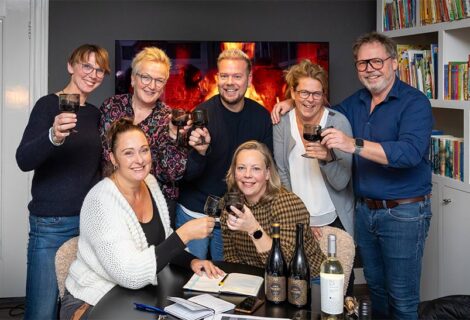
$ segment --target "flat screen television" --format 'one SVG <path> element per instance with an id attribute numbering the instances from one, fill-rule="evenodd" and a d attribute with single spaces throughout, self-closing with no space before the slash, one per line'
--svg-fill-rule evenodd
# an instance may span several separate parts
<path id="1" fill-rule="evenodd" d="M 198 41 L 151 41 L 129 40 L 115 40 L 115 94 L 133 92 L 130 83 L 132 58 L 144 47 L 155 46 L 165 51 L 171 60 L 172 64 L 168 81 L 161 99 L 172 108 L 182 108 L 189 111 L 201 103 L 218 93 L 216 81 L 217 67 L 216 63 L 218 55 L 227 48 L 238 48 L 244 51 L 252 59 L 253 69 L 253 77 L 252 84 L 247 91 L 246 96 L 258 102 L 270 111 L 276 102 L 284 100 L 286 87 L 283 74 L 284 70 L 306 58 L 320 65 L 328 72 L 329 62 L 329 42 L 270 42 L 266 41 L 248 42 Z"/>

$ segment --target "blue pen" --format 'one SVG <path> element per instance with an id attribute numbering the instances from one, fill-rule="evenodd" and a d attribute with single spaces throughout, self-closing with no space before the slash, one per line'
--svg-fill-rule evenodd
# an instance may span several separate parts
<path id="1" fill-rule="evenodd" d="M 163 310 L 157 307 L 139 303 L 135 303 L 134 301 L 135 309 L 137 309 L 137 310 L 149 312 L 157 314 L 166 315 L 167 313 Z"/>

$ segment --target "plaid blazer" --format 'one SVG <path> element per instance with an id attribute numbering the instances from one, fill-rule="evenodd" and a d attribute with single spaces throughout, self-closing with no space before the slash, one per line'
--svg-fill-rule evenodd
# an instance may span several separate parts
<path id="1" fill-rule="evenodd" d="M 311 278 L 319 276 L 320 268 L 321 263 L 326 259 L 312 233 L 309 227 L 309 214 L 301 199 L 293 193 L 286 190 L 282 189 L 278 195 L 272 200 L 268 202 L 258 203 L 252 206 L 248 206 L 265 233 L 271 236 L 271 224 L 274 222 L 279 222 L 281 227 L 281 232 L 280 236 L 282 252 L 287 263 L 289 263 L 294 253 L 296 236 L 296 224 L 301 223 L 305 225 L 304 234 L 304 248 L 310 267 Z M 246 264 L 258 267 L 264 268 L 270 251 L 262 252 L 257 252 L 256 248 L 251 237 L 246 232 L 240 231 L 233 231 L 228 228 L 226 223 L 228 216 L 227 212 L 223 211 L 221 218 L 222 233 L 224 249 L 224 261 Z"/>

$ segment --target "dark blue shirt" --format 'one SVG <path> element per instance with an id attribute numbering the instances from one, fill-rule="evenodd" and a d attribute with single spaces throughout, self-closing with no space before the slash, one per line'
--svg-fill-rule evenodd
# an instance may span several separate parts
<path id="1" fill-rule="evenodd" d="M 433 124 L 433 118 L 430 102 L 424 94 L 396 78 L 392 88 L 385 100 L 376 106 L 370 114 L 371 94 L 366 88 L 360 90 L 335 107 L 339 111 L 345 114 L 351 124 L 354 137 L 374 142 L 380 143 L 388 160 L 388 165 L 382 165 L 358 156 L 354 156 L 353 173 L 354 188 L 356 196 L 382 200 L 401 199 L 426 195 L 431 192 L 431 168 L 428 155 L 430 138 Z"/>

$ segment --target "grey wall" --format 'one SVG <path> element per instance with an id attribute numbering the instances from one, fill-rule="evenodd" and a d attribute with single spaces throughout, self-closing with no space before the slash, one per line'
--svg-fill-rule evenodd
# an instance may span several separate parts
<path id="1" fill-rule="evenodd" d="M 114 40 L 195 40 L 282 41 L 324 41 L 330 43 L 330 95 L 332 104 L 339 102 L 360 87 L 354 70 L 351 52 L 351 45 L 355 38 L 361 34 L 375 29 L 376 2 L 372 0 L 352 1 L 326 0 L 294 1 L 263 0 L 241 1 L 219 0 L 208 1 L 118 0 L 50 0 L 49 50 L 49 92 L 61 90 L 68 80 L 66 69 L 66 58 L 74 48 L 83 43 L 95 43 L 104 47 L 110 52 L 112 68 L 114 64 Z M 99 104 L 107 97 L 114 94 L 114 77 L 109 77 L 89 99 L 91 103 Z"/>

